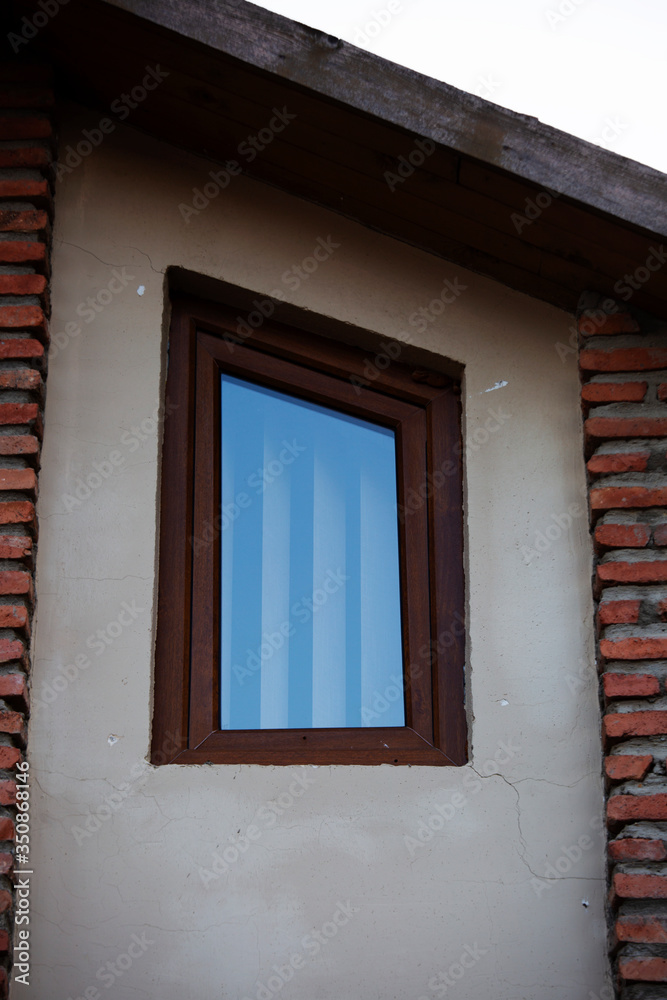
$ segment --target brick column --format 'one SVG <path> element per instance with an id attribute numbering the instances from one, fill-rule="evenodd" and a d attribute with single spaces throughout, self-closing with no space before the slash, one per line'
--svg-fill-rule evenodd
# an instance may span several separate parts
<path id="1" fill-rule="evenodd" d="M 44 394 L 47 331 L 50 218 L 52 208 L 49 170 L 53 157 L 52 128 L 47 110 L 53 105 L 49 72 L 42 67 L 8 64 L 0 67 L 0 998 L 6 997 L 11 966 L 11 942 L 14 912 L 13 873 L 16 814 L 15 766 L 24 755 L 28 706 L 29 643 L 31 619 L 34 609 L 34 558 L 38 532 L 35 515 Z"/>
<path id="2" fill-rule="evenodd" d="M 591 307 L 579 315 L 580 355 L 590 501 L 596 556 L 594 587 L 597 603 L 598 661 L 602 675 L 603 720 L 609 837 L 611 944 L 621 999 L 667 997 L 667 966 L 667 594 L 667 325 L 609 300 L 590 302 Z"/>

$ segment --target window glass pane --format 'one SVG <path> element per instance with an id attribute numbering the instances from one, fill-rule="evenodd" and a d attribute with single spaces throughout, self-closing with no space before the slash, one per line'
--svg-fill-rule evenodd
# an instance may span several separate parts
<path id="1" fill-rule="evenodd" d="M 405 725 L 400 607 L 395 436 L 393 430 L 226 375 L 221 375 L 222 473 L 221 592 L 221 729 L 314 728 Z"/>

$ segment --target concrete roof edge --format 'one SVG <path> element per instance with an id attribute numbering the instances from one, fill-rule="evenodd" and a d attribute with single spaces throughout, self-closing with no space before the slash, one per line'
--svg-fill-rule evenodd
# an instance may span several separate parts
<path id="1" fill-rule="evenodd" d="M 660 236 L 667 236 L 667 200 L 664 196 L 666 174 L 547 125 L 537 119 L 504 108 L 379 57 L 325 33 L 240 0 L 102 0 L 107 4 L 254 67 L 416 135 L 431 139 L 458 152 L 601 211 Z"/>

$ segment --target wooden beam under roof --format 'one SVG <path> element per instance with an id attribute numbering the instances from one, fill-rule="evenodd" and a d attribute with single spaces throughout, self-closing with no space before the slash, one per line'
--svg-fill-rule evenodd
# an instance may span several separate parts
<path id="1" fill-rule="evenodd" d="M 70 0 L 36 39 L 56 62 L 63 91 L 80 102 L 107 111 L 114 99 L 140 82 L 147 64 L 159 62 L 170 74 L 127 118 L 127 124 L 220 163 L 237 158 L 248 175 L 329 208 L 363 224 L 566 309 L 574 311 L 581 291 L 588 288 L 618 298 L 618 283 L 645 263 L 667 228 L 663 174 L 433 80 L 255 6 L 221 0 Z M 266 127 L 275 107 L 286 107 L 297 117 L 250 163 L 237 152 L 244 139 Z M 633 295 L 633 303 L 660 316 L 667 316 L 667 267 L 654 272 Z M 432 141 L 436 148 L 412 174 L 392 191 L 385 179 L 414 150 L 416 137 Z M 516 219 L 547 188 L 555 197 L 530 225 L 516 225 Z M 16 12 L 26 10 L 26 0 L 14 0 Z"/>

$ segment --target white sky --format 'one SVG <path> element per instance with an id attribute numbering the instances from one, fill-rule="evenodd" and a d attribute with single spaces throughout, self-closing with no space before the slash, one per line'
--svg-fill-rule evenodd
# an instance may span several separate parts
<path id="1" fill-rule="evenodd" d="M 519 112 L 535 116 L 546 123 L 666 172 L 667 164 L 667 0 L 265 0 L 257 5 L 320 29 L 398 63 Z M 377 28 L 377 17 L 386 24 Z"/>

